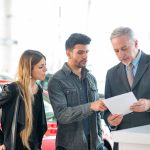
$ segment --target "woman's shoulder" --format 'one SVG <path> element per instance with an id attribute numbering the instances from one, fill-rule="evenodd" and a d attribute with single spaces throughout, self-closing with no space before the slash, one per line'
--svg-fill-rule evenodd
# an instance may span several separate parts
<path id="1" fill-rule="evenodd" d="M 5 84 L 3 87 L 3 88 L 7 89 L 11 90 L 9 89 L 15 90 L 19 87 L 18 86 L 16 82 L 10 82 L 12 83 Z"/>
<path id="2" fill-rule="evenodd" d="M 6 103 L 10 100 L 12 100 L 15 96 L 16 98 L 17 92 L 18 94 L 17 89 L 17 84 L 15 83 L 9 83 L 11 84 L 7 84 L 2 87 L 2 92 L 0 94 L 0 104 L 1 106 Z"/>
<path id="3" fill-rule="evenodd" d="M 16 82 L 11 82 L 13 83 L 6 84 L 3 86 L 2 91 L 8 93 L 12 93 L 13 94 L 18 92 L 18 86 Z"/>

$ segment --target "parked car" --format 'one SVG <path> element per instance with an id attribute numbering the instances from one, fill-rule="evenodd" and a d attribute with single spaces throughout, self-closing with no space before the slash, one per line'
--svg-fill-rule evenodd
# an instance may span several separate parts
<path id="1" fill-rule="evenodd" d="M 12 80 L 14 78 L 11 76 L 7 73 L 0 73 L 0 80 Z"/>
<path id="2" fill-rule="evenodd" d="M 43 96 L 45 109 L 46 117 L 48 128 L 48 129 L 45 134 L 43 138 L 42 145 L 42 150 L 55 150 L 55 141 L 57 130 L 57 122 L 55 117 L 53 111 L 52 107 L 50 103 L 47 91 L 44 90 L 43 92 Z"/>
<path id="3" fill-rule="evenodd" d="M 2 87 L 3 85 L 8 84 L 12 82 L 11 80 L 0 79 L 0 93 L 2 91 Z"/>

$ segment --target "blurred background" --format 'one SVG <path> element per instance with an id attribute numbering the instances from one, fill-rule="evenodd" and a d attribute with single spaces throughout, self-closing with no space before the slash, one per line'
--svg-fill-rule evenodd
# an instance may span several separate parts
<path id="1" fill-rule="evenodd" d="M 57 70 L 61 68 L 66 59 L 65 50 L 65 41 L 71 33 L 78 32 L 86 34 L 92 38 L 92 42 L 90 46 L 89 59 L 87 66 L 97 79 L 98 83 L 99 93 L 104 93 L 105 76 L 108 69 L 117 63 L 118 61 L 113 51 L 109 38 L 113 29 L 119 26 L 128 26 L 134 29 L 137 34 L 139 41 L 139 48 L 143 50 L 147 53 L 150 53 L 150 23 L 149 19 L 150 17 L 149 0 L 101 0 L 0 0 L 0 74 L 4 73 L 11 76 L 15 75 L 19 58 L 23 51 L 27 49 L 32 49 L 41 51 L 47 58 L 47 66 L 49 74 L 54 74 Z"/>

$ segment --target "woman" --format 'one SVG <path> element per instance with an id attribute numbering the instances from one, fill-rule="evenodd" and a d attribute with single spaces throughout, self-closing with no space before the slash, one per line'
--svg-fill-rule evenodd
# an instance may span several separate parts
<path id="1" fill-rule="evenodd" d="M 0 150 L 40 150 L 43 136 L 47 129 L 46 117 L 45 114 L 41 87 L 36 83 L 36 80 L 45 80 L 45 74 L 47 70 L 46 65 L 46 59 L 44 55 L 38 51 L 32 50 L 26 50 L 22 55 L 19 62 L 17 80 L 14 82 L 3 87 L 3 90 L 0 96 L 0 107 L 2 107 L 2 116 L 1 123 L 2 129 L 0 133 Z M 18 101 L 18 108 L 16 107 Z M 15 119 L 15 123 L 13 123 L 14 121 Z"/>

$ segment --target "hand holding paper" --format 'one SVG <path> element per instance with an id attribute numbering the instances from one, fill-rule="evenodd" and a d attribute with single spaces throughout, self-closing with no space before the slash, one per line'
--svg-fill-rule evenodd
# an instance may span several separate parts
<path id="1" fill-rule="evenodd" d="M 132 105 L 131 105 L 130 109 L 135 112 L 141 112 L 148 111 L 150 108 L 150 100 L 146 99 L 142 99 L 144 98 L 140 99 L 135 103 Z"/>
<path id="2" fill-rule="evenodd" d="M 94 111 L 105 111 L 107 108 L 102 100 L 99 100 L 92 102 L 90 106 L 90 109 Z"/>
<path id="3" fill-rule="evenodd" d="M 121 122 L 123 118 L 123 116 L 118 114 L 113 114 L 115 115 L 110 114 L 108 117 L 108 123 L 112 126 L 118 126 Z"/>
<path id="4" fill-rule="evenodd" d="M 134 95 L 133 92 L 130 92 L 116 96 L 103 100 L 103 101 L 109 110 L 112 114 L 120 114 L 125 115 L 132 112 L 130 109 L 130 107 L 133 103 L 137 102 L 137 100 Z"/>

